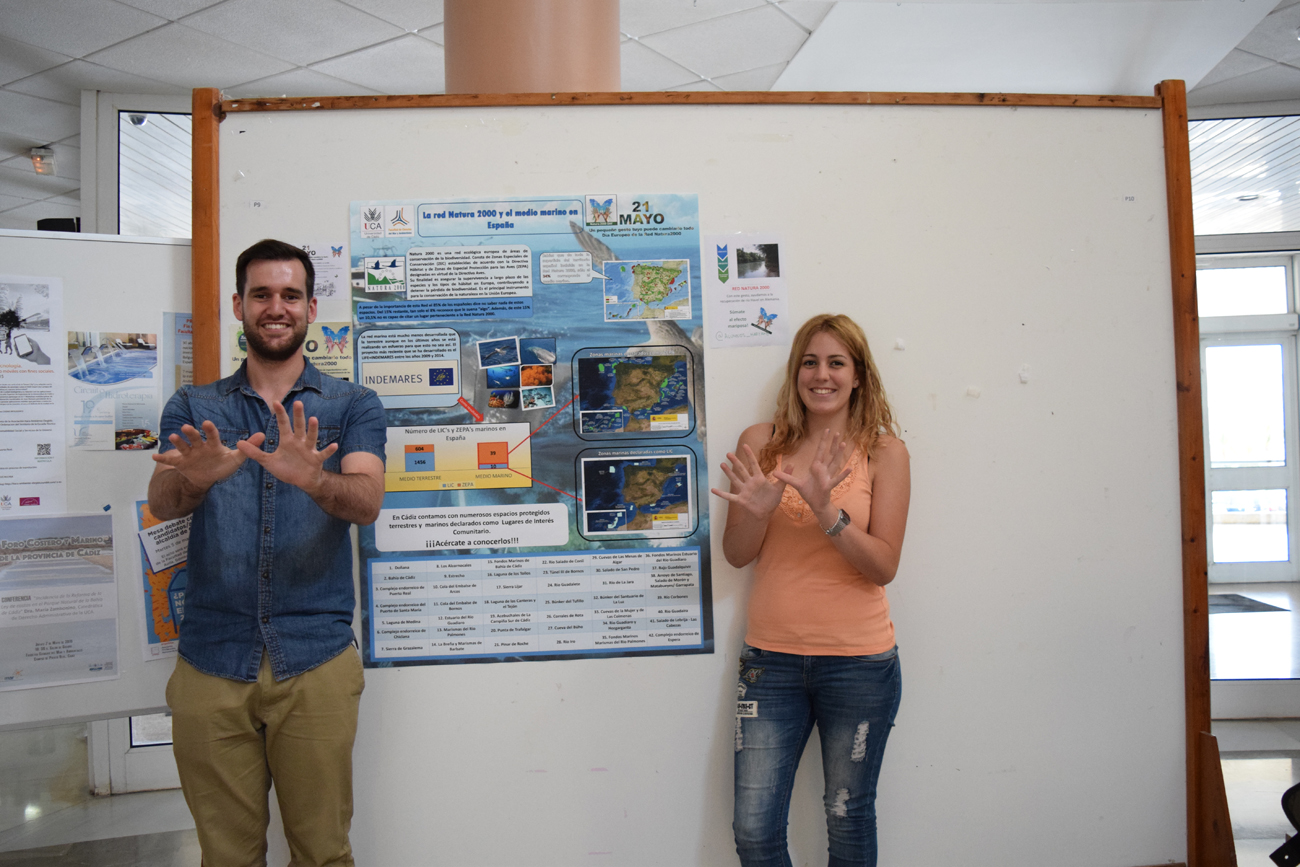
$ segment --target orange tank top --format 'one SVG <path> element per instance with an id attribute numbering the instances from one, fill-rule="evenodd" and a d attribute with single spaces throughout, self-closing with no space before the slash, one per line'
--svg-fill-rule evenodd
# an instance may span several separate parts
<path id="1" fill-rule="evenodd" d="M 819 525 L 810 508 L 794 488 L 787 485 L 780 507 L 772 515 L 756 562 L 754 585 L 748 607 L 747 644 L 766 650 L 801 655 L 857 656 L 886 652 L 896 645 L 885 588 L 872 584 L 841 556 Z M 870 520 L 871 490 L 866 458 L 854 455 L 852 473 L 832 491 L 831 503 L 849 513 L 853 524 L 864 529 Z"/>

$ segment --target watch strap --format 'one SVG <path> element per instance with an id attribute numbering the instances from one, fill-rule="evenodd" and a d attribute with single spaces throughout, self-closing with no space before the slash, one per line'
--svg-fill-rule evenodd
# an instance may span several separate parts
<path id="1" fill-rule="evenodd" d="M 833 537 L 839 535 L 843 530 L 846 527 L 850 524 L 851 520 L 847 512 L 841 508 L 836 522 L 829 528 L 824 529 L 825 535 Z"/>

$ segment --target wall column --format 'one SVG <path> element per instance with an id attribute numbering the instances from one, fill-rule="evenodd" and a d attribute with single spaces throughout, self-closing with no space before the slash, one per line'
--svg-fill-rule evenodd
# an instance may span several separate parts
<path id="1" fill-rule="evenodd" d="M 446 93 L 612 92 L 621 90 L 619 55 L 619 0 L 446 0 L 444 10 Z"/>

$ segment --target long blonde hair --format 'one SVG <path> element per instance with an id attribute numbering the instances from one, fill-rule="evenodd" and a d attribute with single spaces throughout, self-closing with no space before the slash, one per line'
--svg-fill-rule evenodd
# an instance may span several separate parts
<path id="1" fill-rule="evenodd" d="M 873 455 L 879 438 L 883 434 L 898 436 L 899 430 L 863 331 L 850 317 L 840 314 L 820 314 L 806 321 L 795 335 L 788 361 L 785 380 L 778 394 L 773 436 L 760 452 L 760 467 L 766 473 L 775 468 L 780 457 L 794 452 L 806 435 L 806 409 L 799 394 L 797 382 L 803 358 L 814 334 L 828 332 L 845 346 L 853 360 L 858 386 L 853 389 L 848 408 L 848 439 L 869 455 Z"/>

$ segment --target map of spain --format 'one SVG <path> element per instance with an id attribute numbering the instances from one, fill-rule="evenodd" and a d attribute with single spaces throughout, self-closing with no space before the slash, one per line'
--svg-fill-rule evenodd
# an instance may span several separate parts
<path id="1" fill-rule="evenodd" d="M 691 317 L 689 260 L 618 261 L 604 262 L 605 288 L 605 321 L 619 321 L 641 319 L 686 319 Z"/>

